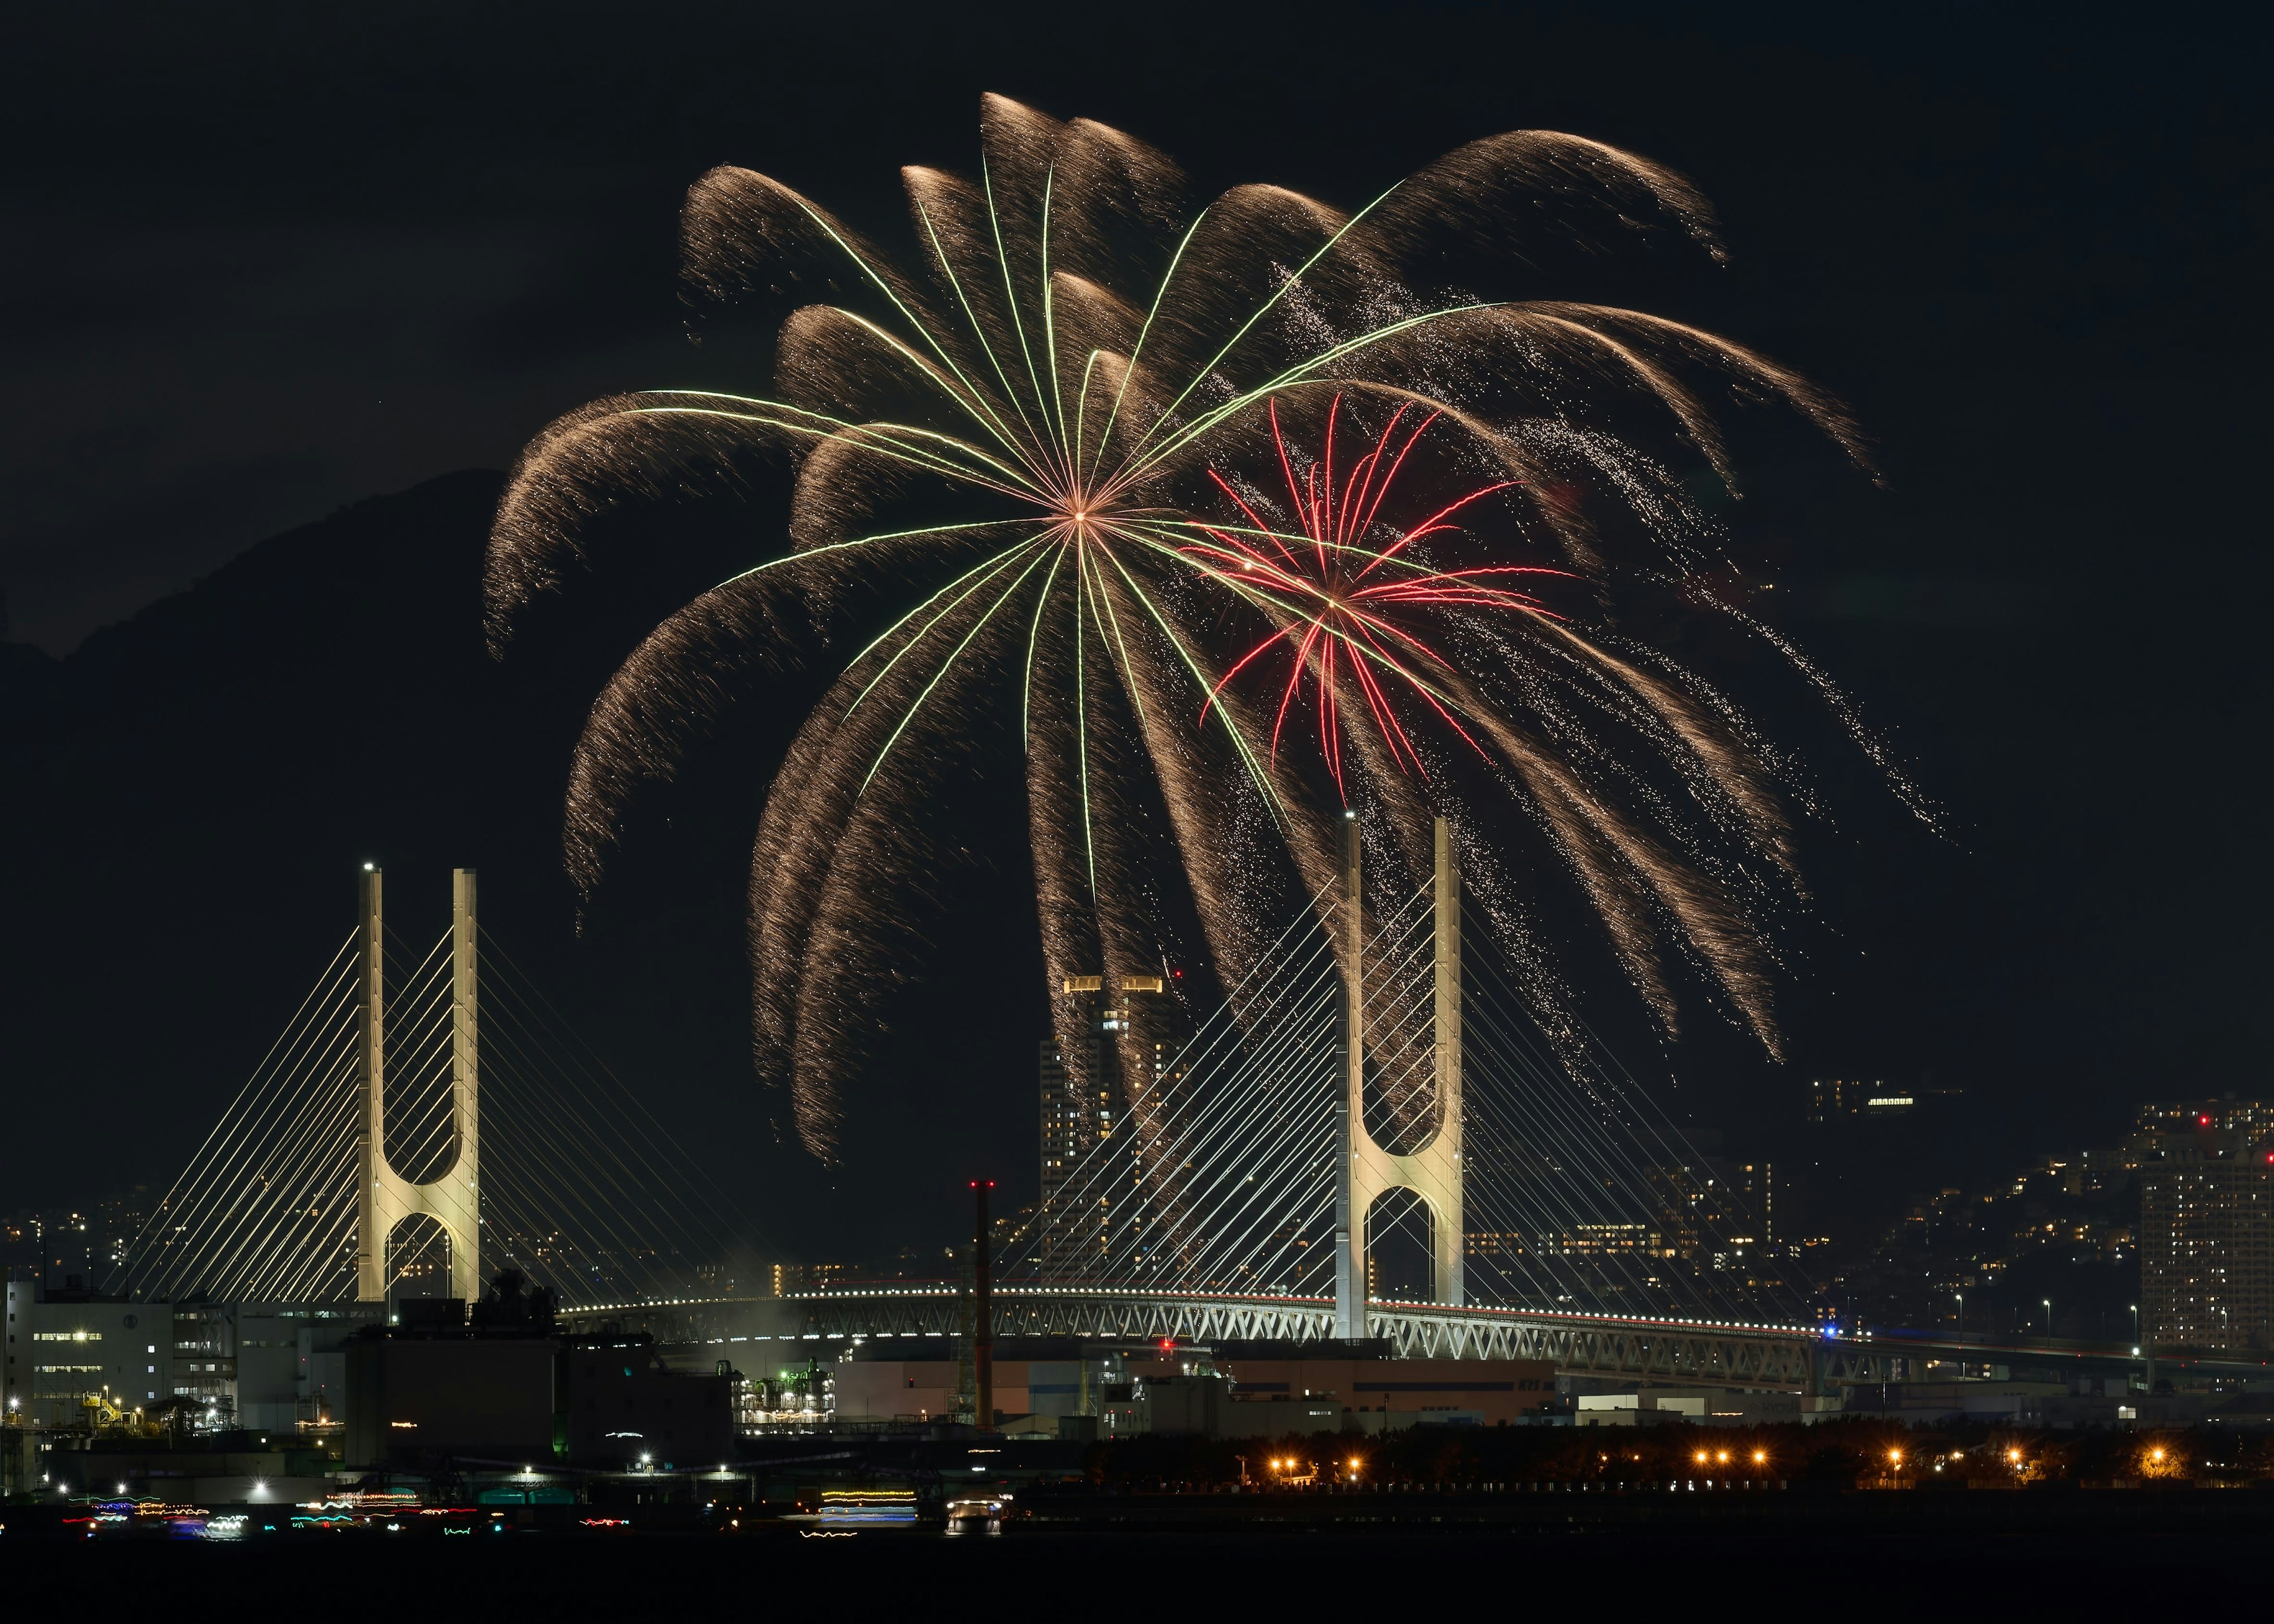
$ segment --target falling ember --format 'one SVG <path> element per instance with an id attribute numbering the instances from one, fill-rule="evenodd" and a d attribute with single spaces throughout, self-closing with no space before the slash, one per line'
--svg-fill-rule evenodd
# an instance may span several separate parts
<path id="1" fill-rule="evenodd" d="M 1710 402 L 1778 401 L 1861 462 L 1860 442 L 1841 408 L 1794 373 L 1723 338 L 1650 313 L 1557 297 L 1528 244 L 1550 209 L 1558 241 L 1659 243 L 1721 259 L 1710 209 L 1685 180 L 1642 158 L 1570 135 L 1524 131 L 1470 143 L 1352 213 L 1273 185 L 1240 185 L 1195 212 L 1170 160 L 1125 132 L 985 97 L 977 176 L 907 169 L 909 246 L 899 263 L 810 200 L 751 170 L 715 169 L 691 189 L 681 220 L 690 297 L 780 317 L 772 395 L 656 390 L 599 400 L 552 425 L 524 451 L 501 503 L 486 567 L 487 628 L 501 655 L 522 609 L 581 564 L 592 516 L 654 492 L 735 486 L 750 463 L 772 462 L 790 478 L 785 539 L 659 624 L 600 693 L 570 764 L 566 866 L 589 894 L 642 785 L 669 777 L 737 693 L 801 672 L 819 681 L 761 808 L 749 881 L 754 1059 L 762 1076 L 791 1084 L 804 1143 L 831 1155 L 877 996 L 945 857 L 930 844 L 999 720 L 1023 771 L 1043 957 L 1056 972 L 1150 976 L 1198 948 L 1223 983 L 1243 975 L 1287 908 L 1329 890 L 1343 808 L 1362 806 L 1389 847 L 1370 885 L 1425 867 L 1430 816 L 1452 821 L 1485 885 L 1500 853 L 1529 839 L 1526 874 L 1562 874 L 1653 1011 L 1673 1025 L 1665 962 L 1698 966 L 1722 1004 L 1773 1049 L 1762 900 L 1788 873 L 1786 821 L 1771 769 L 1736 710 L 1667 654 L 1615 634 L 1608 615 L 1633 582 L 1685 583 L 1721 567 L 1714 529 L 1687 497 L 1682 469 L 1736 477 Z M 1501 942 L 1549 1035 L 1577 1031 L 1576 998 L 1536 905 L 1512 889 L 1484 898 Z M 1523 267 L 1528 297 L 1485 301 L 1429 282 L 1452 246 Z M 1729 624 L 1785 657 L 1871 750 L 1844 702 L 1778 633 L 1729 609 Z M 1320 761 L 1279 748 L 1299 711 L 1318 728 Z M 1550 611 L 1533 593 L 1560 580 L 1598 621 Z M 1140 1143 L 1152 1129 L 1141 1098 L 1128 1113 Z"/>

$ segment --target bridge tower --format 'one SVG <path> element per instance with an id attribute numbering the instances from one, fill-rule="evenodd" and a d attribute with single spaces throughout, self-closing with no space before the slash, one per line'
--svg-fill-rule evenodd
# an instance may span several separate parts
<path id="1" fill-rule="evenodd" d="M 1359 830 L 1355 813 L 1348 813 L 1344 826 L 1341 928 L 1346 971 L 1341 1020 L 1343 1084 L 1336 1118 L 1339 1147 L 1336 1209 L 1335 1336 L 1354 1340 L 1367 1335 L 1366 1225 L 1375 1200 L 1394 1189 L 1407 1189 L 1419 1197 L 1432 1216 L 1433 1297 L 1440 1304 L 1459 1307 L 1465 1301 L 1465 1220 L 1462 1154 L 1463 1131 L 1462 989 L 1459 875 L 1447 822 L 1439 817 L 1434 823 L 1434 1077 L 1438 1120 L 1434 1136 L 1417 1151 L 1393 1154 L 1376 1143 L 1365 1125 L 1363 1109 L 1365 1064 L 1364 944 Z"/>
<path id="2" fill-rule="evenodd" d="M 416 1183 L 398 1176 L 388 1160 L 385 1143 L 386 1061 L 381 871 L 367 864 L 360 883 L 361 956 L 358 1041 L 364 1086 L 358 1152 L 357 1254 L 359 1301 L 384 1301 L 388 1291 L 388 1244 L 397 1225 L 414 1214 L 425 1214 L 442 1227 L 450 1242 L 450 1296 L 471 1301 L 480 1296 L 478 1177 L 478 1047 L 475 871 L 461 868 L 453 871 L 451 1086 L 456 1150 L 449 1166 L 428 1182 Z"/>

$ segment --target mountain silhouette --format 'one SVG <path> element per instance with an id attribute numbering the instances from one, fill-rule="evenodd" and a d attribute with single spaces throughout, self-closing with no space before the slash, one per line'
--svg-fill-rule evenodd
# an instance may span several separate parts
<path id="1" fill-rule="evenodd" d="M 0 1007 L 11 1128 L 0 1139 L 0 1184 L 11 1202 L 87 1201 L 135 1184 L 163 1187 L 202 1139 L 354 923 L 355 875 L 367 860 L 386 869 L 388 929 L 418 953 L 447 926 L 451 866 L 479 869 L 484 924 L 679 1138 L 750 1205 L 757 1228 L 795 1238 L 802 1205 L 828 1206 L 828 1185 L 787 1136 L 787 1099 L 754 1085 L 748 1063 L 742 900 L 758 800 L 802 703 L 748 705 L 681 778 L 635 807 L 618 861 L 583 918 L 560 865 L 560 802 L 576 733 L 601 680 L 669 605 L 748 556 L 748 508 L 665 502 L 604 520 L 591 538 L 597 575 L 533 605 L 504 661 L 486 652 L 480 614 L 480 566 L 502 476 L 469 470 L 346 509 L 257 545 L 193 586 L 98 633 L 60 661 L 26 645 L 0 645 Z M 1043 1017 L 1003 1021 L 1001 1010 L 1040 1002 L 1040 974 L 1022 869 L 997 867 L 990 889 L 931 938 L 935 974 L 904 987 L 877 1060 L 878 1092 L 862 1139 L 875 1176 L 960 1189 L 967 1160 L 1014 1177 L 1028 1171 L 1034 1041 Z M 910 1239 L 906 1219 L 886 1212 L 871 1236 L 831 1222 L 804 1250 L 857 1256 Z"/>

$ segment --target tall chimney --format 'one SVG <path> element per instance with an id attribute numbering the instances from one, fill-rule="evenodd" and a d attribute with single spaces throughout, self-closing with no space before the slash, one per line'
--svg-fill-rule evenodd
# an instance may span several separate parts
<path id="1" fill-rule="evenodd" d="M 992 1361 L 991 1275 L 990 1244 L 989 1192 L 993 1188 L 993 1181 L 972 1181 L 975 1201 L 975 1222 L 974 1249 L 974 1350 L 977 1393 L 975 1425 L 983 1430 L 994 1425 Z"/>

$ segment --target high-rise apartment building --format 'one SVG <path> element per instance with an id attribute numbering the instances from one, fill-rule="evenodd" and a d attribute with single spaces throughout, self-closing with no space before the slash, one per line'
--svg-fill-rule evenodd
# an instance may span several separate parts
<path id="1" fill-rule="evenodd" d="M 1650 1169 L 1649 1177 L 1657 1210 L 1653 1215 L 1675 1255 L 1696 1264 L 1731 1248 L 1768 1244 L 1775 1237 L 1773 1165 L 1766 1162 L 1735 1162 L 1718 1155 L 1702 1155 L 1690 1162 L 1667 1162 Z"/>
<path id="2" fill-rule="evenodd" d="M 2274 1348 L 2274 1107 L 2231 1098 L 2192 1104 L 2164 1103 L 2143 1108 L 2129 1147 L 2140 1159 L 2142 1335 L 2163 1348 Z"/>
<path id="3" fill-rule="evenodd" d="M 1175 1079 L 1190 1033 L 1181 1002 L 1161 976 L 1122 976 L 1110 985 L 1103 975 L 1063 976 L 1056 996 L 1078 1034 L 1068 1049 L 1055 1034 L 1040 1044 L 1041 1248 L 1044 1258 L 1065 1259 L 1092 1251 L 1102 1259 L 1110 1254 L 1116 1220 L 1127 1213 L 1132 1186 L 1142 1175 L 1127 1127 L 1132 1101 L 1144 1099 Z"/>
<path id="4" fill-rule="evenodd" d="M 2240 1099 L 2230 1094 L 2218 1099 L 2152 1102 L 2141 1107 L 2125 1148 L 2142 1162 L 2159 1158 L 2167 1149 L 2190 1146 L 2209 1154 L 2233 1154 L 2274 1137 L 2274 1102 Z"/>
<path id="5" fill-rule="evenodd" d="M 1739 1245 L 1772 1244 L 1776 1240 L 1775 1184 L 1773 1163 L 1764 1161 L 1717 1162 L 1714 1174 L 1723 1191 L 1722 1218 L 1729 1243 Z"/>

